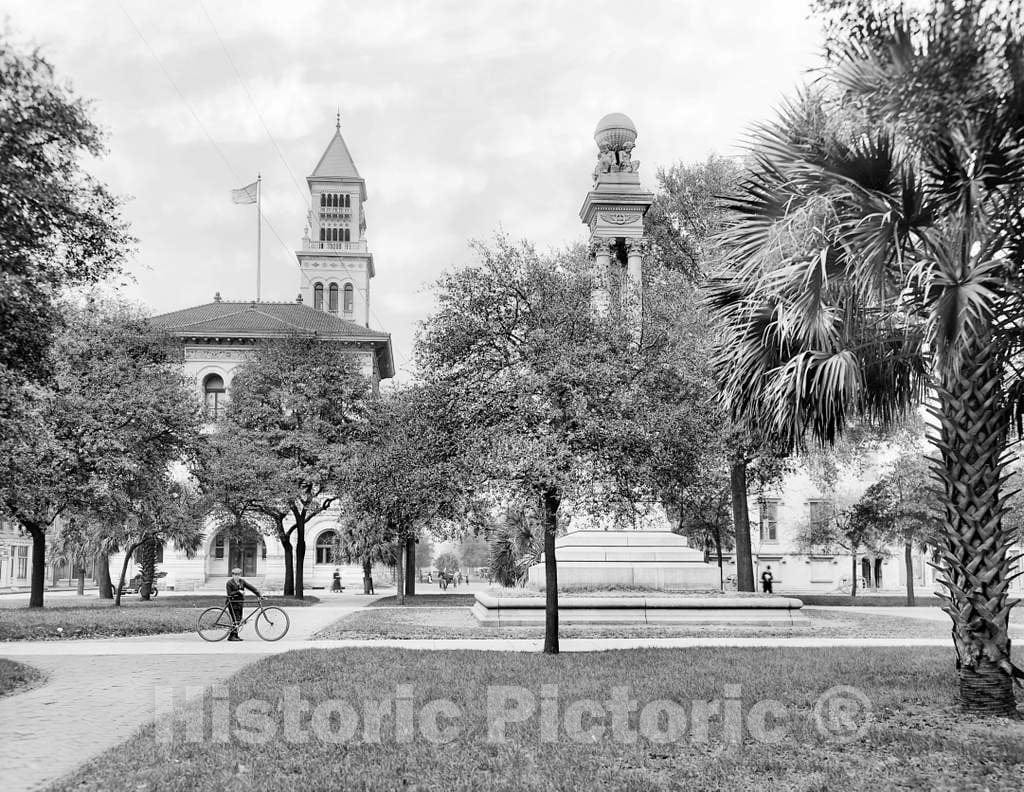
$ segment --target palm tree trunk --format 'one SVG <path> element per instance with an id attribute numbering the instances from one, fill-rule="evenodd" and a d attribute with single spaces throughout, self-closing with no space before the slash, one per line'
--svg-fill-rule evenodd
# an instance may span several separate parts
<path id="1" fill-rule="evenodd" d="M 76 570 L 77 574 L 77 590 L 76 592 L 77 596 L 84 596 L 86 571 L 84 564 L 82 564 L 77 566 Z"/>
<path id="2" fill-rule="evenodd" d="M 858 581 L 857 554 L 855 548 L 851 550 L 852 564 L 852 583 L 851 596 L 856 598 L 858 586 Z"/>
<path id="3" fill-rule="evenodd" d="M 557 511 L 560 505 L 560 493 L 557 487 L 550 487 L 545 490 L 543 498 L 544 516 L 545 595 L 545 633 L 543 654 L 559 654 L 559 621 L 557 567 L 555 549 L 555 542 L 557 531 Z"/>
<path id="4" fill-rule="evenodd" d="M 114 602 L 114 606 L 119 607 L 121 603 L 121 599 L 122 591 L 125 585 L 125 581 L 127 568 L 133 554 L 140 545 L 137 543 L 132 545 L 126 550 L 115 594 Z"/>
<path id="5" fill-rule="evenodd" d="M 113 600 L 114 594 L 110 575 L 109 562 L 109 556 L 106 552 L 97 554 L 97 580 L 99 591 L 99 598 Z"/>
<path id="6" fill-rule="evenodd" d="M 952 617 L 961 707 L 967 712 L 1012 715 L 1016 709 L 1013 687 L 1013 674 L 1018 673 L 1011 661 L 1008 628 L 1012 602 L 1007 595 L 1013 561 L 1008 552 L 1016 537 L 1002 525 L 1007 508 L 1002 488 L 1006 466 L 1005 443 L 1010 418 L 1002 398 L 1000 365 L 987 338 L 983 334 L 966 342 L 959 365 L 946 373 L 937 392 L 938 446 L 941 464 L 932 469 L 944 493 L 942 567 L 940 581 L 949 592 L 943 609 Z"/>
<path id="7" fill-rule="evenodd" d="M 147 601 L 151 600 L 151 595 L 155 573 L 157 547 L 155 538 L 150 538 L 141 544 L 140 549 L 141 560 L 140 567 L 140 572 L 141 580 L 139 593 L 142 600 Z"/>
<path id="8" fill-rule="evenodd" d="M 908 606 L 913 607 L 916 603 L 914 587 L 914 582 L 913 561 L 912 552 L 913 546 L 911 542 L 906 542 L 904 548 L 906 575 L 906 598 Z"/>
<path id="9" fill-rule="evenodd" d="M 737 590 L 743 592 L 753 592 L 755 589 L 750 536 L 750 525 L 747 498 L 747 461 L 741 449 L 733 457 L 730 468 L 730 482 L 732 509 L 735 529 L 737 576 Z"/>

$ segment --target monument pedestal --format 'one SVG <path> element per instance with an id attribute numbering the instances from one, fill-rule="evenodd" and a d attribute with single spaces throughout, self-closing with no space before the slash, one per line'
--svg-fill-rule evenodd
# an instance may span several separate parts
<path id="1" fill-rule="evenodd" d="M 637 530 L 582 530 L 570 532 L 555 540 L 559 588 L 644 589 L 664 591 L 711 590 L 720 588 L 719 568 L 704 561 L 703 553 L 687 546 L 684 539 L 671 531 Z M 528 581 L 530 588 L 544 587 L 544 566 L 542 562 L 530 567 Z"/>

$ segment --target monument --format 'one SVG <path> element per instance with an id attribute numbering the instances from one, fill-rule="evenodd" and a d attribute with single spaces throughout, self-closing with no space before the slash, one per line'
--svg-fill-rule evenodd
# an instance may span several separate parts
<path id="1" fill-rule="evenodd" d="M 593 136 L 598 150 L 592 188 L 586 196 L 579 216 L 590 232 L 589 245 L 594 273 L 593 310 L 605 316 L 614 303 L 638 343 L 641 333 L 643 314 L 643 255 L 646 249 L 643 218 L 655 197 L 640 185 L 639 162 L 631 158 L 638 135 L 634 123 L 623 113 L 609 113 L 599 121 Z M 684 538 L 668 530 L 596 530 L 574 530 L 556 540 L 559 584 L 566 587 L 644 589 L 667 591 L 718 589 L 720 582 L 719 569 L 704 562 L 703 553 L 688 546 Z M 540 587 L 545 579 L 542 563 L 530 568 L 529 585 Z"/>
<path id="2" fill-rule="evenodd" d="M 599 527 L 570 531 L 554 541 L 559 589 L 567 592 L 558 599 L 562 623 L 647 624 L 696 623 L 768 623 L 796 625 L 808 622 L 799 612 L 800 600 L 778 597 L 722 596 L 719 567 L 706 563 L 702 552 L 688 546 L 685 538 L 665 529 L 606 530 Z M 638 162 L 632 158 L 637 136 L 635 124 L 622 113 L 610 113 L 599 121 L 594 136 L 598 151 L 592 186 L 581 207 L 580 218 L 589 229 L 594 283 L 591 306 L 598 315 L 607 316 L 614 309 L 627 325 L 636 344 L 643 335 L 643 256 L 647 246 L 642 219 L 655 197 L 640 185 Z M 473 613 L 480 623 L 511 626 L 543 623 L 545 601 L 539 593 L 545 582 L 543 558 L 528 571 L 528 587 L 538 592 L 537 596 L 499 596 L 477 593 Z"/>

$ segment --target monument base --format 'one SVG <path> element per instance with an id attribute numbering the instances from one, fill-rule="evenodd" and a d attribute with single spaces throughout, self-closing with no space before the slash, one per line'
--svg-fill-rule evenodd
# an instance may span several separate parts
<path id="1" fill-rule="evenodd" d="M 798 599 L 786 597 L 732 596 L 613 596 L 587 597 L 559 596 L 559 624 L 592 624 L 707 625 L 712 624 L 798 626 L 809 624 L 810 620 L 800 612 L 803 603 Z M 543 625 L 545 620 L 545 600 L 544 596 L 497 597 L 487 593 L 476 593 L 473 615 L 481 624 L 495 626 L 514 626 Z"/>
<path id="2" fill-rule="evenodd" d="M 718 590 L 720 586 L 720 573 L 718 567 L 705 562 L 702 552 L 687 546 L 684 539 L 671 531 L 639 530 L 581 530 L 570 532 L 555 540 L 559 588 L 644 589 L 663 591 Z M 530 567 L 527 584 L 533 588 L 542 589 L 545 579 L 543 562 Z"/>

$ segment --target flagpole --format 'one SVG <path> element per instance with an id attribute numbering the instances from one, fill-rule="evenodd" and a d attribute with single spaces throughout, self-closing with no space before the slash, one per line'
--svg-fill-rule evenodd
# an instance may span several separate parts
<path id="1" fill-rule="evenodd" d="M 256 301 L 260 303 L 261 295 L 261 249 L 262 223 L 261 200 L 261 175 L 258 173 L 256 186 L 257 200 L 257 268 Z"/>

